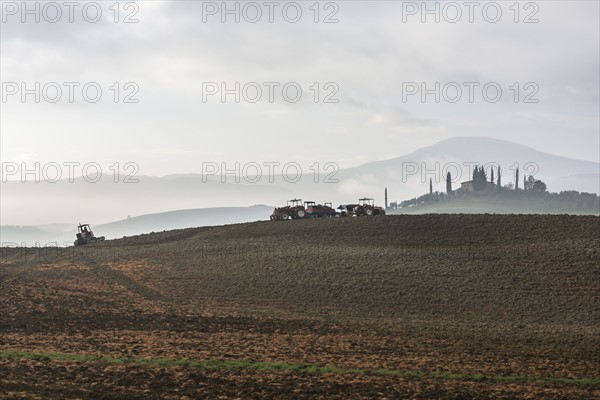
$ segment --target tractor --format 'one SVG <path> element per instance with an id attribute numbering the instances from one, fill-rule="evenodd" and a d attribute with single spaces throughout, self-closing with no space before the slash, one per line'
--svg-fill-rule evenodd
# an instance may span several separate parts
<path id="1" fill-rule="evenodd" d="M 359 204 L 353 207 L 353 215 L 358 216 L 363 216 L 385 215 L 385 211 L 384 208 L 374 205 L 374 199 L 370 198 L 359 198 Z"/>
<path id="2" fill-rule="evenodd" d="M 270 218 L 272 221 L 277 220 L 284 220 L 302 218 L 306 217 L 306 210 L 302 203 L 302 199 L 293 199 L 287 201 L 287 205 L 283 207 L 275 208 Z"/>
<path id="3" fill-rule="evenodd" d="M 74 243 L 75 246 L 79 245 L 83 245 L 96 242 L 105 240 L 105 236 L 96 237 L 88 224 L 81 224 L 81 222 L 78 226 L 78 232 L 76 235 L 77 239 Z"/>
<path id="4" fill-rule="evenodd" d="M 315 217 L 319 218 L 326 217 L 335 217 L 340 215 L 332 207 L 332 203 L 326 203 L 323 205 L 317 204 L 313 201 L 305 201 L 304 204 L 307 213 L 306 217 Z"/>

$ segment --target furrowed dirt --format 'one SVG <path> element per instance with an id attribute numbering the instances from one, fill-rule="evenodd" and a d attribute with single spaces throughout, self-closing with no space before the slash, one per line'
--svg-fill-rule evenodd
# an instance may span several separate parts
<path id="1" fill-rule="evenodd" d="M 66 249 L 2 249 L 0 275 L 0 397 L 7 398 L 385 398 L 590 398 L 600 398 L 600 218 L 585 216 L 485 215 L 425 215 L 318 219 L 254 223 L 163 232 Z"/>

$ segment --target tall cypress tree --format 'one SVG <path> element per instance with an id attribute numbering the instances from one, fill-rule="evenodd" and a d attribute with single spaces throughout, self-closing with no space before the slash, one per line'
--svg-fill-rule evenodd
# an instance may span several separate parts
<path id="1" fill-rule="evenodd" d="M 518 188 L 519 180 L 519 171 L 518 166 L 516 170 L 515 181 L 515 190 L 519 189 Z"/>
<path id="2" fill-rule="evenodd" d="M 493 186 L 494 182 L 494 170 L 492 165 L 491 170 L 491 177 L 490 181 L 492 184 Z"/>
<path id="3" fill-rule="evenodd" d="M 501 170 L 500 166 L 498 166 L 498 170 L 497 185 L 499 187 L 501 187 Z"/>
<path id="4" fill-rule="evenodd" d="M 433 192 L 432 179 L 432 178 L 430 178 L 430 194 L 434 193 Z"/>
<path id="5" fill-rule="evenodd" d="M 451 194 L 452 193 L 452 189 L 451 176 L 450 172 L 447 173 L 446 182 L 446 190 L 447 194 Z"/>
<path id="6" fill-rule="evenodd" d="M 476 166 L 474 171 L 473 174 L 473 188 L 475 191 L 479 191 L 485 189 L 487 185 L 487 178 L 485 170 L 483 166 L 479 167 Z"/>

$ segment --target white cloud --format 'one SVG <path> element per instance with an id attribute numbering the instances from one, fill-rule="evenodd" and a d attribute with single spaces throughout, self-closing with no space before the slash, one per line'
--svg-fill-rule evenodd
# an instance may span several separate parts
<path id="1" fill-rule="evenodd" d="M 281 23 L 238 24 L 202 23 L 201 4 L 192 2 L 139 2 L 138 24 L 115 24 L 108 18 L 97 24 L 3 24 L 1 68 L 4 81 L 99 81 L 105 88 L 105 100 L 112 94 L 108 88 L 114 82 L 134 81 L 140 85 L 139 104 L 71 104 L 39 105 L 3 104 L 2 126 L 2 156 L 24 153 L 63 159 L 82 154 L 86 159 L 115 158 L 134 154 L 146 173 L 158 175 L 193 172 L 195 156 L 216 157 L 220 161 L 312 159 L 338 160 L 341 166 L 398 155 L 445 138 L 458 135 L 487 135 L 544 147 L 542 150 L 587 159 L 598 159 L 598 6 L 596 2 L 541 2 L 538 24 L 514 24 L 509 13 L 500 23 L 422 24 L 415 19 L 402 24 L 401 5 L 391 2 L 339 2 L 338 24 L 314 24 L 310 18 L 296 24 Z M 506 91 L 501 103 L 422 104 L 418 101 L 401 103 L 402 81 L 445 82 L 498 81 Z M 304 89 L 302 101 L 292 105 L 279 98 L 272 104 L 264 99 L 256 104 L 223 104 L 217 99 L 206 104 L 201 102 L 202 82 L 299 82 Z M 510 84 L 538 81 L 540 103 L 533 105 L 511 102 Z M 310 87 L 315 81 L 322 84 L 332 81 L 339 85 L 338 104 L 314 104 Z M 322 145 L 311 145 L 317 135 Z M 572 132 L 577 132 L 579 139 L 573 142 Z"/>

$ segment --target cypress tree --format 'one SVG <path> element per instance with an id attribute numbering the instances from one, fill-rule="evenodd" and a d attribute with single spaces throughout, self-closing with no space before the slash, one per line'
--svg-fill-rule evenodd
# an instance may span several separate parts
<path id="1" fill-rule="evenodd" d="M 493 186 L 494 182 L 494 170 L 492 165 L 491 170 L 491 177 L 490 181 L 492 184 Z"/>
<path id="2" fill-rule="evenodd" d="M 497 185 L 499 187 L 501 187 L 501 170 L 500 166 L 498 166 L 498 170 Z"/>
<path id="3" fill-rule="evenodd" d="M 433 192 L 432 179 L 432 178 L 430 178 L 430 194 L 434 193 Z"/>
<path id="4" fill-rule="evenodd" d="M 452 189 L 451 176 L 450 172 L 447 173 L 446 184 L 446 190 L 447 194 L 448 194 L 452 193 Z"/>
<path id="5" fill-rule="evenodd" d="M 519 180 L 519 171 L 518 166 L 516 170 L 515 181 L 515 190 L 519 189 L 518 188 Z"/>
<path id="6" fill-rule="evenodd" d="M 473 188 L 475 191 L 479 191 L 485 189 L 487 185 L 487 176 L 485 170 L 483 166 L 479 167 L 475 167 L 475 169 L 473 175 Z"/>

